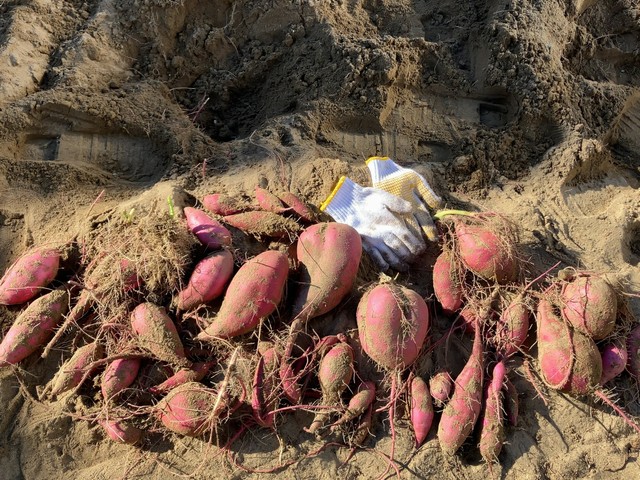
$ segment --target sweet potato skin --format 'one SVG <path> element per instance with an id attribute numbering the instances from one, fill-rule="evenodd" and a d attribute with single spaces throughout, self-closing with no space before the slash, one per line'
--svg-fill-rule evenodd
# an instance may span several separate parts
<path id="1" fill-rule="evenodd" d="M 47 342 L 53 335 L 55 329 L 61 321 L 69 306 L 69 293 L 65 290 L 55 290 L 31 302 L 27 308 L 20 313 L 8 331 L 0 344 L 0 367 L 15 364 L 26 358 Z"/>
<path id="2" fill-rule="evenodd" d="M 192 436 L 199 436 L 208 431 L 225 406 L 221 401 L 216 410 L 213 410 L 217 397 L 217 392 L 197 382 L 188 382 L 173 389 L 156 405 L 154 410 L 159 419 L 166 428 L 181 435 Z"/>
<path id="3" fill-rule="evenodd" d="M 197 263 L 189 279 L 187 286 L 178 294 L 176 305 L 177 309 L 183 311 L 190 310 L 204 304 L 212 301 L 222 295 L 233 273 L 234 265 L 233 255 L 227 250 L 221 250 L 210 255 Z"/>
<path id="4" fill-rule="evenodd" d="M 131 313 L 131 325 L 134 332 L 136 333 L 139 345 L 148 351 L 155 357 L 160 360 L 165 361 L 174 365 L 188 367 L 192 364 L 186 359 L 183 345 L 173 321 L 166 312 L 164 308 L 149 302 L 144 302 L 135 307 Z"/>
<path id="5" fill-rule="evenodd" d="M 450 252 L 443 250 L 436 259 L 433 269 L 433 285 L 434 293 L 442 308 L 444 314 L 449 316 L 453 315 L 462 306 L 464 293 L 461 282 L 455 270 L 455 265 L 452 261 Z"/>
<path id="6" fill-rule="evenodd" d="M 129 387 L 135 380 L 139 371 L 141 363 L 141 358 L 127 358 L 117 359 L 107 365 L 103 373 L 101 385 L 101 391 L 104 399 L 108 401 L 113 399 L 123 390 Z"/>
<path id="7" fill-rule="evenodd" d="M 452 455 L 460 448 L 471 432 L 480 414 L 482 402 L 484 374 L 483 347 L 480 328 L 476 328 L 473 349 L 470 357 L 455 381 L 453 394 L 443 411 L 438 427 L 438 437 L 442 451 L 447 454 Z"/>
<path id="8" fill-rule="evenodd" d="M 310 226 L 300 235 L 297 245 L 297 256 L 300 266 L 300 273 L 298 285 L 293 304 L 293 316 L 305 322 L 310 319 L 325 314 L 337 306 L 352 289 L 357 274 L 362 253 L 362 242 L 359 233 L 349 225 L 332 222 L 325 222 Z"/>
<path id="9" fill-rule="evenodd" d="M 490 462 L 496 461 L 505 441 L 505 433 L 503 403 L 503 390 L 506 373 L 506 366 L 502 360 L 493 367 L 491 380 L 487 385 L 485 389 L 484 400 L 484 409 L 481 423 L 479 449 L 482 456 L 485 461 Z"/>
<path id="10" fill-rule="evenodd" d="M 420 376 L 414 376 L 411 382 L 410 387 L 411 406 L 410 417 L 416 441 L 416 447 L 419 447 L 425 440 L 432 426 L 434 415 L 433 401 L 429 389 L 428 385 Z"/>
<path id="11" fill-rule="evenodd" d="M 568 383 L 573 366 L 574 358 L 572 346 L 571 332 L 568 325 L 554 312 L 553 304 L 547 298 L 541 298 L 538 303 L 536 319 L 537 325 L 538 363 L 543 380 L 551 387 L 555 389 L 561 389 Z"/>
<path id="12" fill-rule="evenodd" d="M 379 284 L 365 293 L 358 304 L 356 316 L 360 341 L 364 350 L 377 364 L 390 371 L 398 369 L 403 370 L 415 361 L 426 339 L 429 327 L 430 317 L 428 309 L 424 299 L 414 291 L 403 286 L 391 284 Z"/>
<path id="13" fill-rule="evenodd" d="M 232 236 L 228 229 L 219 222 L 211 217 L 201 210 L 191 207 L 185 207 L 184 211 L 187 221 L 187 227 L 198 239 L 203 245 L 213 250 L 230 246 L 232 242 Z"/>
<path id="14" fill-rule="evenodd" d="M 92 342 L 77 349 L 71 357 L 60 368 L 50 383 L 49 395 L 54 398 L 67 391 L 79 386 L 89 373 L 96 369 L 91 365 L 103 356 L 104 352 L 104 348 L 96 342 Z"/>
<path id="15" fill-rule="evenodd" d="M 25 303 L 33 298 L 56 277 L 60 262 L 60 253 L 57 249 L 43 248 L 37 248 L 29 251 L 20 257 L 6 272 L 0 280 L 0 305 L 17 305 Z"/>
<path id="16" fill-rule="evenodd" d="M 232 278 L 219 311 L 212 323 L 196 337 L 200 340 L 209 340 L 214 337 L 229 338 L 247 333 L 255 329 L 261 321 L 275 311 L 282 299 L 289 271 L 288 256 L 282 252 L 270 250 L 262 253 L 246 262 Z"/>
<path id="17" fill-rule="evenodd" d="M 562 312 L 563 317 L 575 328 L 588 335 L 596 341 L 604 339 L 613 331 L 616 322 L 617 308 L 617 300 L 615 290 L 602 278 L 589 275 L 582 275 L 563 285 L 562 292 L 563 305 Z"/>

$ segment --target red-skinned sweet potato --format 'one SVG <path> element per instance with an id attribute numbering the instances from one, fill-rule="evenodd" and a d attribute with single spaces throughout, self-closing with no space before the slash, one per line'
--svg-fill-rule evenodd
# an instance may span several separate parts
<path id="1" fill-rule="evenodd" d="M 574 359 L 570 328 L 555 312 L 553 304 L 547 299 L 541 298 L 538 303 L 536 319 L 537 325 L 538 363 L 543 380 L 551 387 L 555 389 L 561 389 L 567 384 L 573 367 Z"/>
<path id="2" fill-rule="evenodd" d="M 131 314 L 131 325 L 133 330 L 137 337 L 138 343 L 140 347 L 148 351 L 156 358 L 178 366 L 188 367 L 192 364 L 186 359 L 183 345 L 173 321 L 168 315 L 164 308 L 149 302 L 144 302 L 135 307 Z"/>
<path id="3" fill-rule="evenodd" d="M 197 339 L 206 341 L 215 338 L 228 338 L 244 334 L 252 331 L 259 325 L 262 320 L 274 312 L 282 300 L 289 270 L 288 259 L 287 255 L 281 252 L 270 250 L 262 253 L 246 262 L 232 278 L 218 313 L 209 326 L 197 336 Z"/>
<path id="4" fill-rule="evenodd" d="M 617 313 L 617 300 L 615 291 L 603 278 L 593 275 L 582 274 L 574 277 L 571 281 L 564 284 L 562 290 L 562 315 L 573 327 L 581 331 L 597 341 L 604 339 L 612 332 L 615 326 Z"/>
<path id="5" fill-rule="evenodd" d="M 203 197 L 202 202 L 203 206 L 212 213 L 222 216 L 231 215 L 253 209 L 252 206 L 234 197 L 225 194 L 218 193 L 214 194 L 210 194 Z"/>
<path id="6" fill-rule="evenodd" d="M 108 364 L 103 372 L 101 384 L 101 391 L 104 399 L 107 401 L 113 400 L 119 393 L 130 386 L 135 380 L 139 371 L 141 363 L 141 359 L 136 357 L 117 359 Z"/>
<path id="7" fill-rule="evenodd" d="M 277 195 L 279 199 L 297 215 L 303 222 L 312 223 L 316 222 L 316 216 L 309 206 L 296 195 L 291 192 L 285 192 Z"/>
<path id="8" fill-rule="evenodd" d="M 266 211 L 275 213 L 280 214 L 286 211 L 287 209 L 282 202 L 277 196 L 265 189 L 258 186 L 256 186 L 255 191 L 255 197 L 258 204 L 262 209 Z"/>
<path id="9" fill-rule="evenodd" d="M 438 371 L 429 379 L 429 389 L 432 397 L 437 406 L 444 406 L 449 400 L 453 390 L 454 382 L 449 372 L 445 371 Z"/>
<path id="10" fill-rule="evenodd" d="M 69 296 L 67 290 L 55 290 L 36 299 L 24 310 L 18 316 L 8 331 L 0 344 L 0 367 L 16 364 L 30 355 L 43 345 L 51 338 L 56 327 L 62 320 L 64 314 L 68 308 Z"/>
<path id="11" fill-rule="evenodd" d="M 228 250 L 221 250 L 210 255 L 197 263 L 190 277 L 187 285 L 183 290 L 178 293 L 176 304 L 178 310 L 184 311 L 193 309 L 201 305 L 212 301 L 222 295 L 233 273 L 234 265 L 233 255 Z"/>
<path id="12" fill-rule="evenodd" d="M 437 435 L 443 452 L 452 456 L 460 448 L 471 432 L 480 414 L 482 401 L 484 373 L 483 346 L 480 328 L 476 327 L 472 352 L 467 362 L 456 379 L 453 394 L 444 409 L 439 423 Z"/>
<path id="13" fill-rule="evenodd" d="M 0 304 L 7 305 L 18 305 L 27 302 L 33 298 L 56 277 L 60 262 L 60 253 L 58 249 L 40 247 L 28 251 L 11 265 L 0 280 Z"/>
<path id="14" fill-rule="evenodd" d="M 194 362 L 191 368 L 181 368 L 163 382 L 157 385 L 150 387 L 149 391 L 154 394 L 164 394 L 181 385 L 190 382 L 198 382 L 204 378 L 216 362 L 214 361 L 207 361 L 203 362 Z"/>
<path id="15" fill-rule="evenodd" d="M 500 314 L 500 317 L 496 325 L 495 342 L 497 348 L 499 352 L 506 357 L 512 356 L 519 351 L 525 343 L 528 336 L 531 320 L 531 312 L 524 293 L 515 296 L 507 294 L 501 299 L 504 306 Z"/>
<path id="16" fill-rule="evenodd" d="M 627 354 L 627 368 L 630 374 L 638 381 L 640 381 L 640 325 L 634 327 L 628 335 L 626 340 Z"/>
<path id="17" fill-rule="evenodd" d="M 362 250 L 362 242 L 359 233 L 349 225 L 332 222 L 315 224 L 309 227 L 299 236 L 297 247 L 297 256 L 300 266 L 300 274 L 293 304 L 293 315 L 303 322 L 324 314 L 336 307 L 352 289 L 358 271 Z"/>
<path id="18" fill-rule="evenodd" d="M 433 285 L 434 293 L 442 308 L 443 314 L 451 316 L 462 306 L 464 293 L 462 282 L 460 275 L 456 268 L 456 263 L 451 260 L 451 252 L 444 249 L 436 259 L 433 269 Z"/>
<path id="19" fill-rule="evenodd" d="M 434 415 L 433 401 L 427 384 L 420 376 L 414 376 L 410 384 L 410 395 L 411 403 L 410 418 L 416 441 L 416 447 L 419 447 L 425 440 L 432 426 Z"/>
<path id="20" fill-rule="evenodd" d="M 96 342 L 92 342 L 77 349 L 72 356 L 60 368 L 49 385 L 48 394 L 51 398 L 55 398 L 61 394 L 79 386 L 96 367 L 92 364 L 97 360 L 103 357 L 104 351 L 103 347 Z"/>
<path id="21" fill-rule="evenodd" d="M 599 383 L 603 385 L 615 378 L 623 372 L 627 364 L 628 358 L 627 348 L 624 341 L 615 340 L 605 344 L 601 349 L 602 369 L 602 375 Z"/>
<path id="22" fill-rule="evenodd" d="M 200 243 L 213 250 L 230 246 L 232 242 L 232 236 L 228 229 L 219 222 L 202 211 L 192 207 L 185 207 L 184 211 L 187 221 L 187 226 L 192 233 L 197 237 Z"/>
<path id="23" fill-rule="evenodd" d="M 485 388 L 484 399 L 484 407 L 482 419 L 480 425 L 480 437 L 479 448 L 481 455 L 486 462 L 496 462 L 503 445 L 506 437 L 505 433 L 503 403 L 503 392 L 504 382 L 506 375 L 506 366 L 502 360 L 493 367 L 491 380 Z"/>
<path id="24" fill-rule="evenodd" d="M 399 285 L 388 283 L 378 285 L 368 290 L 363 296 L 358 304 L 356 316 L 360 341 L 363 349 L 376 363 L 389 371 L 403 370 L 413 363 L 417 357 L 426 339 L 429 327 L 430 319 L 428 308 L 423 298 L 414 291 Z"/>
<path id="25" fill-rule="evenodd" d="M 125 444 L 133 445 L 138 443 L 142 437 L 143 431 L 137 427 L 126 421 L 110 419 L 105 419 L 97 421 L 103 428 L 108 437 L 115 442 Z"/>
<path id="26" fill-rule="evenodd" d="M 248 234 L 260 237 L 267 237 L 279 239 L 289 236 L 293 237 L 301 228 L 299 224 L 293 220 L 272 212 L 266 211 L 250 211 L 224 216 L 222 220 L 226 223 Z"/>

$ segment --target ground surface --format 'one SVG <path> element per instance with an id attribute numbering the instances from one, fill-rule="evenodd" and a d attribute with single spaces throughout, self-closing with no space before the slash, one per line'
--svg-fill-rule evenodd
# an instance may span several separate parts
<path id="1" fill-rule="evenodd" d="M 323 200 L 340 174 L 363 179 L 363 160 L 374 154 L 388 155 L 426 175 L 449 206 L 493 210 L 510 216 L 522 228 L 522 244 L 538 272 L 557 263 L 598 271 L 638 292 L 640 252 L 640 9 L 634 0 L 499 0 L 465 2 L 445 0 L 246 0 L 232 1 L 0 0 L 0 267 L 6 268 L 28 245 L 67 240 L 87 228 L 90 205 L 94 213 L 138 197 L 160 181 L 198 197 L 211 192 L 251 195 L 256 183 L 273 190 L 291 190 L 315 205 Z M 509 430 L 500 465 L 489 470 L 470 443 L 453 459 L 443 458 L 433 433 L 423 447 L 415 452 L 406 422 L 400 421 L 396 450 L 403 477 L 482 478 L 638 478 L 640 438 L 607 408 L 588 399 L 573 399 L 550 392 L 545 406 L 515 365 L 514 378 L 521 400 L 520 424 Z M 213 445 L 174 437 L 135 448 L 111 443 L 93 423 L 73 420 L 63 413 L 74 399 L 42 404 L 24 399 L 13 373 L 0 371 L 0 469 L 3 478 L 168 478 L 169 472 L 201 478 L 240 478 L 247 474 L 227 463 Z M 380 415 L 366 449 L 340 467 L 348 451 L 332 448 L 279 472 L 278 478 L 375 478 L 387 467 L 379 452 L 390 451 L 389 427 Z M 284 419 L 278 437 L 265 430 L 246 435 L 232 447 L 252 469 L 271 468 L 280 460 L 299 457 L 322 445 L 300 429 L 310 421 L 307 413 Z M 30 387 L 50 378 L 60 357 L 23 364 Z M 637 386 L 626 376 L 613 386 L 627 410 L 640 417 Z M 429 259 L 414 268 L 406 281 L 417 283 L 429 273 Z M 18 310 L 0 310 L 3 331 Z M 638 298 L 630 300 L 636 315 L 640 314 Z"/>

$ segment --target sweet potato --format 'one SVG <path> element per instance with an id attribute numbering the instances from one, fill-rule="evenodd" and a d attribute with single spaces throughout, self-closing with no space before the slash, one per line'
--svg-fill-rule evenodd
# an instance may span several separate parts
<path id="1" fill-rule="evenodd" d="M 541 298 L 538 303 L 536 320 L 537 324 L 538 363 L 543 380 L 551 387 L 555 389 L 561 389 L 567 384 L 573 367 L 574 357 L 569 326 L 555 313 L 553 304 L 547 298 Z"/>
<path id="2" fill-rule="evenodd" d="M 459 254 L 465 266 L 477 275 L 488 280 L 493 280 L 501 284 L 512 282 L 517 278 L 517 265 L 515 253 L 515 248 L 506 237 L 502 238 L 499 233 L 492 230 L 488 224 L 467 224 L 462 221 L 455 221 L 455 231 L 458 243 Z"/>
<path id="3" fill-rule="evenodd" d="M 107 401 L 113 400 L 119 393 L 130 386 L 135 380 L 139 371 L 141 363 L 141 359 L 136 357 L 117 359 L 108 364 L 103 372 L 101 384 L 101 391 L 104 399 Z"/>
<path id="4" fill-rule="evenodd" d="M 156 358 L 178 366 L 188 367 L 192 364 L 186 359 L 183 345 L 173 321 L 168 315 L 163 307 L 158 306 L 150 302 L 146 302 L 140 304 L 134 308 L 131 314 L 131 325 L 133 330 L 136 334 L 139 346 L 148 351 Z"/>
<path id="5" fill-rule="evenodd" d="M 302 229 L 299 224 L 293 220 L 272 212 L 266 211 L 249 211 L 225 216 L 221 219 L 226 223 L 248 234 L 260 237 L 267 237 L 279 239 L 289 236 L 293 236 Z"/>
<path id="6" fill-rule="evenodd" d="M 560 389 L 563 391 L 575 395 L 586 395 L 592 393 L 598 386 L 603 372 L 601 355 L 594 341 L 587 335 L 578 330 L 574 329 L 571 332 L 571 345 L 574 358 L 569 378 L 567 384 Z"/>
<path id="7" fill-rule="evenodd" d="M 453 390 L 454 382 L 449 372 L 445 371 L 438 371 L 429 379 L 429 389 L 432 397 L 437 406 L 444 406 L 449 401 L 451 393 Z"/>
<path id="8" fill-rule="evenodd" d="M 353 349 L 346 343 L 338 343 L 331 348 L 321 360 L 318 370 L 318 378 L 322 392 L 322 405 L 329 407 L 337 406 L 341 405 L 340 397 L 342 393 L 347 387 L 354 373 L 353 360 Z M 317 432 L 319 428 L 322 428 L 332 413 L 328 410 L 319 410 L 316 415 L 307 431 L 311 433 Z"/>
<path id="9" fill-rule="evenodd" d="M 133 445 L 139 442 L 142 436 L 143 431 L 137 427 L 126 421 L 109 419 L 105 419 L 97 421 L 105 431 L 105 432 L 110 439 L 118 443 Z"/>
<path id="10" fill-rule="evenodd" d="M 58 249 L 40 247 L 31 250 L 23 255 L 11 265 L 0 280 L 0 304 L 7 305 L 18 305 L 27 302 L 33 298 L 56 277 L 60 262 L 60 253 Z"/>
<path id="11" fill-rule="evenodd" d="M 289 270 L 288 259 L 287 255 L 278 251 L 269 250 L 264 252 L 249 260 L 240 268 L 231 281 L 218 313 L 210 325 L 195 338 L 206 341 L 215 338 L 228 338 L 244 334 L 253 331 L 260 323 L 264 319 L 274 312 L 282 300 Z"/>
<path id="12" fill-rule="evenodd" d="M 282 202 L 278 197 L 267 190 L 256 185 L 255 192 L 255 197 L 258 204 L 262 209 L 266 211 L 275 213 L 280 214 L 286 211 L 287 209 Z"/>
<path id="13" fill-rule="evenodd" d="M 640 381 L 640 325 L 634 327 L 628 335 L 626 340 L 627 354 L 627 368 L 630 374 L 638 381 Z"/>
<path id="14" fill-rule="evenodd" d="M 215 251 L 221 247 L 230 246 L 232 242 L 232 236 L 228 229 L 219 222 L 202 211 L 192 207 L 185 207 L 184 211 L 187 221 L 187 226 L 192 233 L 197 237 L 201 244 Z"/>
<path id="15" fill-rule="evenodd" d="M 55 290 L 32 301 L 27 308 L 20 313 L 8 331 L 0 344 L 0 367 L 16 364 L 34 352 L 51 338 L 56 327 L 62 320 L 64 314 L 68 308 L 69 296 L 67 290 Z"/>
<path id="16" fill-rule="evenodd" d="M 373 403 L 375 399 L 376 391 L 376 386 L 374 382 L 370 381 L 367 381 L 360 384 L 356 393 L 350 400 L 344 413 L 337 421 L 332 424 L 331 428 L 334 430 L 339 426 L 344 424 L 352 420 L 366 412 Z"/>
<path id="17" fill-rule="evenodd" d="M 312 223 L 316 222 L 316 216 L 309 206 L 296 195 L 291 192 L 285 192 L 277 195 L 279 199 L 297 215 L 303 222 Z"/>
<path id="18" fill-rule="evenodd" d="M 513 355 L 521 349 L 527 339 L 530 326 L 531 312 L 524 293 L 516 295 L 512 295 L 506 292 L 500 302 L 505 305 L 502 309 L 499 320 L 496 325 L 495 343 L 499 352 L 506 357 Z"/>
<path id="19" fill-rule="evenodd" d="M 272 412 L 277 406 L 279 399 L 278 386 L 277 382 L 278 368 L 280 364 L 280 357 L 275 347 L 269 347 L 261 355 L 258 361 L 254 375 L 253 387 L 251 403 L 253 412 L 253 417 L 259 425 L 269 428 L 273 427 L 275 416 Z"/>
<path id="20" fill-rule="evenodd" d="M 389 371 L 403 370 L 415 361 L 426 339 L 430 321 L 429 311 L 423 298 L 414 291 L 396 284 L 388 283 L 378 285 L 365 292 L 358 305 L 356 315 L 360 341 L 363 349 L 376 363 Z"/>
<path id="21" fill-rule="evenodd" d="M 187 285 L 183 290 L 178 293 L 176 304 L 177 309 L 183 311 L 190 310 L 218 298 L 224 291 L 232 275 L 234 267 L 234 262 L 233 255 L 227 250 L 221 250 L 210 255 L 197 263 L 190 277 Z"/>
<path id="22" fill-rule="evenodd" d="M 332 222 L 315 224 L 309 227 L 299 236 L 297 247 L 297 257 L 300 264 L 300 275 L 293 303 L 293 316 L 303 322 L 324 314 L 336 307 L 352 289 L 357 274 L 362 253 L 362 241 L 357 231 L 349 225 Z"/>
<path id="23" fill-rule="evenodd" d="M 517 427 L 519 411 L 519 404 L 518 393 L 515 387 L 508 377 L 505 376 L 503 389 L 505 417 L 511 426 Z"/>
<path id="24" fill-rule="evenodd" d="M 188 382 L 177 387 L 170 391 L 154 408 L 155 413 L 166 428 L 181 435 L 194 436 L 199 436 L 211 430 L 226 408 L 226 404 L 223 400 L 216 405 L 218 395 L 216 391 L 196 382 Z"/>
<path id="25" fill-rule="evenodd" d="M 613 330 L 615 326 L 617 313 L 617 300 L 615 291 L 603 278 L 593 275 L 582 274 L 577 276 L 571 281 L 564 284 L 562 290 L 562 298 L 563 302 L 562 315 L 573 327 L 588 335 L 596 341 L 606 338 Z"/>
<path id="26" fill-rule="evenodd" d="M 414 376 L 410 384 L 410 395 L 411 403 L 410 418 L 416 441 L 416 447 L 421 446 L 430 431 L 434 417 L 433 401 L 427 384 L 420 376 Z"/>
<path id="27" fill-rule="evenodd" d="M 165 394 L 180 385 L 190 382 L 198 382 L 204 378 L 216 362 L 212 361 L 207 361 L 203 362 L 194 362 L 191 368 L 181 368 L 163 382 L 157 385 L 150 387 L 149 391 L 154 394 Z"/>
<path id="28" fill-rule="evenodd" d="M 93 363 L 102 357 L 104 353 L 103 346 L 96 342 L 92 342 L 77 349 L 72 356 L 60 368 L 49 385 L 48 394 L 52 399 L 67 391 L 77 387 L 95 370 Z"/>
<path id="29" fill-rule="evenodd" d="M 627 363 L 628 357 L 626 345 L 623 341 L 614 340 L 605 344 L 601 349 L 602 369 L 602 374 L 599 384 L 603 385 L 615 378 L 624 371 Z"/>
<path id="30" fill-rule="evenodd" d="M 481 455 L 485 461 L 490 462 L 496 461 L 505 441 L 505 432 L 503 406 L 503 390 L 506 373 L 506 368 L 503 361 L 500 361 L 493 367 L 491 380 L 485 388 L 484 399 L 484 407 L 483 414 L 480 426 L 480 433 L 479 450 Z"/>
<path id="31" fill-rule="evenodd" d="M 210 194 L 203 197 L 202 202 L 203 206 L 212 213 L 222 216 L 230 215 L 253 209 L 252 206 L 234 197 L 224 194 L 217 193 L 215 194 Z"/>
<path id="32" fill-rule="evenodd" d="M 471 432 L 480 414 L 482 401 L 484 373 L 483 346 L 480 328 L 475 328 L 474 343 L 470 357 L 455 381 L 454 391 L 442 414 L 438 427 L 437 435 L 443 452 L 452 455 L 460 448 Z"/>
<path id="33" fill-rule="evenodd" d="M 436 259 L 433 269 L 433 285 L 434 293 L 442 308 L 443 314 L 451 316 L 462 306 L 464 293 L 462 280 L 459 273 L 456 268 L 456 263 L 452 261 L 450 252 L 444 249 Z"/>

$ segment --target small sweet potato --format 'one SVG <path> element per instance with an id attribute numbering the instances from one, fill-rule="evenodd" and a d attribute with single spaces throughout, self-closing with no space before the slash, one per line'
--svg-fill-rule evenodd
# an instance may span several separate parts
<path id="1" fill-rule="evenodd" d="M 12 265 L 8 269 L 0 281 L 0 304 L 7 305 L 18 305 L 27 302 L 33 298 L 56 277 L 60 262 L 60 253 L 58 249 L 40 247 L 31 250 L 24 254 Z"/>
<path id="2" fill-rule="evenodd" d="M 493 367 L 491 381 L 486 385 L 484 396 L 484 407 L 483 414 L 480 425 L 480 437 L 479 448 L 481 455 L 485 461 L 490 462 L 496 461 L 506 438 L 505 433 L 503 403 L 503 392 L 504 382 L 506 375 L 506 366 L 502 360 Z"/>
<path id="3" fill-rule="evenodd" d="M 416 447 L 419 447 L 425 440 L 432 426 L 434 415 L 433 401 L 427 384 L 420 376 L 414 376 L 410 384 L 410 395 L 411 403 L 410 418 L 416 441 Z"/>
<path id="4" fill-rule="evenodd" d="M 596 341 L 606 338 L 613 330 L 615 326 L 617 313 L 617 300 L 615 291 L 603 278 L 593 275 L 582 274 L 577 276 L 571 281 L 563 285 L 562 292 L 563 305 L 562 312 L 563 317 L 575 328 L 588 335 Z"/>
<path id="5" fill-rule="evenodd" d="M 104 352 L 103 346 L 96 342 L 92 342 L 77 349 L 72 356 L 60 368 L 49 385 L 48 393 L 50 397 L 54 398 L 67 391 L 79 386 L 83 381 L 95 368 L 92 364 L 103 356 Z"/>
<path id="6" fill-rule="evenodd" d="M 163 382 L 157 385 L 150 387 L 149 391 L 154 394 L 165 394 L 180 385 L 190 382 L 198 382 L 204 378 L 216 362 L 212 361 L 208 361 L 204 362 L 194 362 L 191 368 L 181 368 Z"/>
<path id="7" fill-rule="evenodd" d="M 227 250 L 221 250 L 210 255 L 197 263 L 190 277 L 187 286 L 177 294 L 177 309 L 183 311 L 190 310 L 215 299 L 222 295 L 232 275 L 234 267 L 234 262 L 233 255 Z"/>
<path id="8" fill-rule="evenodd" d="M 436 405 L 442 407 L 449 401 L 451 394 L 453 390 L 454 382 L 449 372 L 445 371 L 438 371 L 429 379 L 429 387 L 431 395 Z"/>
<path id="9" fill-rule="evenodd" d="M 43 345 L 51 338 L 56 327 L 62 320 L 64 313 L 68 310 L 69 295 L 66 290 L 59 289 L 42 296 L 31 302 L 27 308 L 20 313 L 8 331 L 0 344 L 0 367 L 16 364 L 30 355 Z"/>
<path id="10" fill-rule="evenodd" d="M 230 246 L 232 242 L 232 236 L 228 229 L 204 212 L 192 207 L 185 207 L 184 211 L 187 221 L 187 226 L 192 233 L 197 237 L 201 244 L 215 251 L 221 247 Z"/>
<path id="11" fill-rule="evenodd" d="M 110 419 L 105 419 L 97 421 L 103 428 L 108 437 L 115 442 L 125 444 L 133 445 L 139 442 L 142 436 L 143 431 L 137 427 L 126 421 Z"/>
<path id="12" fill-rule="evenodd" d="M 553 304 L 547 298 L 541 298 L 538 303 L 536 320 L 537 326 L 538 361 L 541 374 L 544 381 L 551 387 L 555 389 L 561 389 L 567 384 L 573 367 L 574 357 L 570 330 L 568 325 L 555 313 Z"/>
<path id="13" fill-rule="evenodd" d="M 443 250 L 436 259 L 433 269 L 433 285 L 434 293 L 442 308 L 443 314 L 451 316 L 462 306 L 464 293 L 463 286 L 463 279 L 460 278 L 460 274 L 456 268 L 456 263 L 451 260 L 451 253 L 447 250 Z"/>
<path id="14" fill-rule="evenodd" d="M 266 211 L 275 213 L 280 214 L 286 211 L 287 209 L 282 202 L 278 197 L 267 190 L 256 185 L 255 192 L 255 197 L 258 204 L 262 209 Z"/>
<path id="15" fill-rule="evenodd" d="M 253 209 L 252 206 L 234 197 L 225 194 L 218 193 L 214 194 L 210 194 L 203 197 L 202 202 L 203 206 L 212 213 L 222 216 L 230 215 Z"/>
<path id="16" fill-rule="evenodd" d="M 603 385 L 615 378 L 623 372 L 626 366 L 628 359 L 627 347 L 623 341 L 615 340 L 605 344 L 601 349 L 602 368 L 602 376 L 599 383 Z"/>
<path id="17" fill-rule="evenodd" d="M 101 390 L 103 397 L 106 401 L 112 400 L 122 391 L 132 385 L 136 378 L 140 368 L 141 362 L 140 358 L 133 357 L 131 358 L 123 358 L 114 360 L 107 365 L 102 375 Z"/>
<path id="18" fill-rule="evenodd" d="M 277 239 L 289 236 L 293 236 L 302 229 L 299 224 L 293 220 L 272 212 L 266 211 L 249 211 L 225 216 L 221 219 L 226 223 L 248 234 L 260 237 L 268 237 Z"/>
<path id="19" fill-rule="evenodd" d="M 310 207 L 296 195 L 291 192 L 285 192 L 277 195 L 279 199 L 297 215 L 303 222 L 312 223 L 316 223 L 316 216 Z"/>
<path id="20" fill-rule="evenodd" d="M 131 314 L 131 325 L 133 330 L 137 337 L 138 343 L 140 347 L 148 351 L 156 358 L 178 366 L 188 367 L 192 364 L 186 359 L 183 345 L 173 321 L 167 314 L 165 309 L 150 302 L 144 302 L 135 307 Z"/>
<path id="21" fill-rule="evenodd" d="M 197 382 L 188 382 L 173 389 L 155 406 L 154 411 L 166 428 L 181 435 L 194 436 L 199 436 L 213 429 L 222 412 L 227 408 L 224 400 L 216 406 L 218 394 L 215 390 L 208 388 Z"/>

